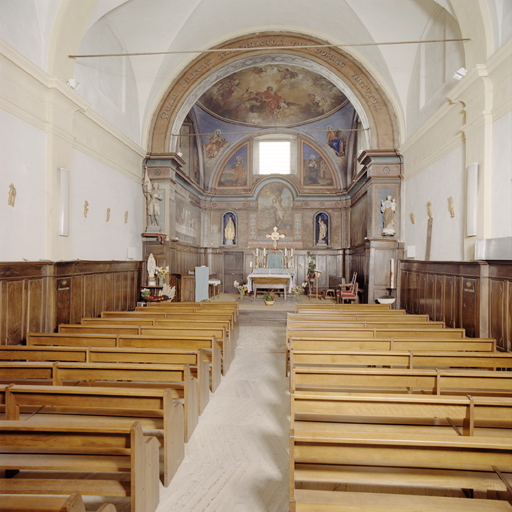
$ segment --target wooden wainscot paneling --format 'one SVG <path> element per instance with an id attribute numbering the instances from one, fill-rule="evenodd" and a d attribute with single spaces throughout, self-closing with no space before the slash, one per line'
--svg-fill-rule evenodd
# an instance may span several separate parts
<path id="1" fill-rule="evenodd" d="M 490 261 L 488 272 L 489 285 L 488 290 L 488 300 L 489 322 L 490 336 L 494 337 L 500 350 L 508 351 L 512 351 L 512 262 L 502 261 Z"/>
<path id="2" fill-rule="evenodd" d="M 60 323 L 79 323 L 84 316 L 97 316 L 105 309 L 133 309 L 137 301 L 140 285 L 141 262 L 77 262 L 48 262 L 34 263 L 28 262 L 0 263 L 0 344 L 20 344 L 25 340 L 27 332 L 50 332 L 55 330 Z"/>
<path id="3" fill-rule="evenodd" d="M 51 319 L 55 308 L 54 301 L 53 287 L 51 286 L 53 269 L 52 265 L 45 262 L 8 262 L 0 264 L 0 345 L 20 344 L 25 338 L 28 331 L 46 331 L 51 324 Z"/>
<path id="4" fill-rule="evenodd" d="M 475 337 L 476 333 L 477 313 L 478 309 L 477 298 L 477 279 L 463 278 L 462 303 L 462 327 L 466 329 L 466 335 L 470 337 Z"/>
<path id="5" fill-rule="evenodd" d="M 138 298 L 140 285 L 142 262 L 125 261 L 127 262 L 76 261 L 78 262 L 62 262 L 56 263 L 57 285 L 57 295 L 61 294 L 59 283 L 66 279 L 70 283 L 68 312 L 59 310 L 54 326 L 55 329 L 59 323 L 79 323 L 83 317 L 92 317 L 99 316 L 103 310 L 121 310 L 134 309 Z"/>
<path id="6" fill-rule="evenodd" d="M 466 335 L 472 337 L 481 336 L 488 337 L 487 319 L 482 310 L 484 306 L 481 302 L 484 296 L 487 301 L 487 294 L 481 291 L 487 289 L 487 264 L 483 262 L 452 262 L 416 261 L 406 260 L 401 262 L 401 279 L 406 279 L 408 285 L 404 291 L 405 295 L 400 298 L 400 305 L 409 313 L 427 313 L 432 320 L 443 321 L 450 327 L 462 327 L 466 329 Z"/>

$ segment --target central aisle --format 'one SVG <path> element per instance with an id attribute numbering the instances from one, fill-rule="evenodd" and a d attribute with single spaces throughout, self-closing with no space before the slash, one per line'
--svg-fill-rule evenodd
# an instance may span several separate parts
<path id="1" fill-rule="evenodd" d="M 160 487 L 160 504 L 156 512 L 288 512 L 289 486 L 289 385 L 284 373 L 285 313 L 270 316 L 258 311 L 241 311 L 239 340 L 235 358 L 230 369 L 199 419 L 199 423 L 186 448 L 184 461 L 167 489 Z"/>

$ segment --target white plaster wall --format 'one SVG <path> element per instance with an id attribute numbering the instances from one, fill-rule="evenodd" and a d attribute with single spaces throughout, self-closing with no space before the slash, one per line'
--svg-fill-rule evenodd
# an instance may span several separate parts
<path id="1" fill-rule="evenodd" d="M 454 72 L 465 65 L 463 43 L 457 42 L 419 45 L 409 85 L 407 101 L 406 120 L 406 128 L 407 136 L 411 136 L 415 132 L 446 102 L 446 94 L 458 82 L 453 77 Z M 454 19 L 447 12 L 441 11 L 437 16 L 423 39 L 432 40 L 447 38 L 452 39 L 461 37 L 460 29 Z"/>
<path id="2" fill-rule="evenodd" d="M 128 260 L 127 251 L 130 246 L 135 248 L 135 259 L 142 259 L 141 233 L 143 232 L 142 191 L 141 185 L 129 179 L 79 151 L 73 150 L 73 166 L 71 174 L 71 205 L 70 234 L 72 238 L 72 259 L 91 260 Z M 89 202 L 87 219 L 84 216 L 84 202 Z M 109 222 L 106 221 L 107 208 L 111 209 Z M 128 222 L 125 224 L 125 211 L 128 211 Z"/>
<path id="3" fill-rule="evenodd" d="M 54 20 L 61 0 L 0 0 L 0 34 L 4 40 L 31 61 L 42 69 L 47 70 L 48 45 Z"/>
<path id="4" fill-rule="evenodd" d="M 492 179 L 491 218 L 492 227 L 491 229 L 491 238 L 509 237 L 512 236 L 512 146 L 510 142 L 512 139 L 512 113 L 510 112 L 493 124 L 492 161 Z"/>
<path id="5" fill-rule="evenodd" d="M 107 57 L 99 58 L 77 59 L 74 76 L 80 84 L 80 88 L 76 91 L 89 102 L 92 109 L 133 141 L 140 145 L 141 136 L 138 92 L 130 57 Z M 79 53 L 84 54 L 126 53 L 126 48 L 108 22 L 104 20 L 100 20 L 86 32 L 81 43 Z"/>
<path id="6" fill-rule="evenodd" d="M 439 161 L 409 179 L 405 183 L 405 246 L 416 246 L 416 260 L 425 260 L 425 255 L 428 219 L 427 204 L 430 200 L 433 220 L 431 251 L 431 260 L 442 261 L 452 261 L 463 260 L 464 246 L 465 200 L 464 188 L 465 176 L 464 147 L 460 146 Z M 448 206 L 448 200 L 449 196 L 453 198 L 455 217 L 451 218 Z M 411 223 L 410 212 L 414 213 L 415 225 Z"/>
<path id="7" fill-rule="evenodd" d="M 0 109 L 0 261 L 35 261 L 46 258 L 46 199 L 45 158 L 46 136 L 44 132 Z M 16 189 L 15 207 L 8 206 L 9 188 L 11 182 Z"/>

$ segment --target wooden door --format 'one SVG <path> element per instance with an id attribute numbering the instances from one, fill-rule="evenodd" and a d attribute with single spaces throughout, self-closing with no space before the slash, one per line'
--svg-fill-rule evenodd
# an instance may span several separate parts
<path id="1" fill-rule="evenodd" d="M 238 281 L 240 284 L 244 284 L 244 274 L 243 270 L 244 260 L 244 252 L 226 252 L 224 255 L 224 265 L 223 288 L 224 293 L 238 293 L 238 291 L 234 285 L 234 281 Z"/>

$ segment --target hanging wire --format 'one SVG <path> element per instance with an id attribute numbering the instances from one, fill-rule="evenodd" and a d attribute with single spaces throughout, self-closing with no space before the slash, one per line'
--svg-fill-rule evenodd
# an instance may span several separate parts
<path id="1" fill-rule="evenodd" d="M 68 57 L 73 59 L 84 58 L 118 57 L 135 56 L 151 56 L 181 54 L 194 54 L 211 53 L 259 51 L 264 50 L 272 51 L 294 49 L 292 50 L 303 49 L 358 47 L 414 44 L 441 43 L 454 42 L 467 42 L 471 40 L 470 38 L 455 38 L 453 39 L 419 40 L 407 41 L 382 42 L 372 43 L 357 43 L 335 44 L 318 45 L 290 46 L 255 47 L 247 48 L 240 47 L 230 48 L 191 50 L 183 50 L 159 52 L 123 53 L 96 54 L 68 55 Z"/>
<path id="2" fill-rule="evenodd" d="M 183 137 L 206 136 L 212 136 L 213 132 L 207 133 L 191 133 L 187 134 L 185 133 L 175 134 L 171 134 L 171 136 L 176 137 Z M 239 131 L 235 132 L 221 132 L 222 135 L 253 135 L 256 133 L 253 131 Z M 342 129 L 340 128 L 333 131 L 350 132 L 354 132 L 369 131 L 369 128 L 351 129 Z M 321 130 L 296 130 L 298 134 L 303 133 L 324 132 L 328 132 L 331 130 L 323 129 Z M 283 131 L 278 128 L 273 128 L 276 130 Z M 268 132 L 265 132 L 265 135 L 268 135 Z"/>

